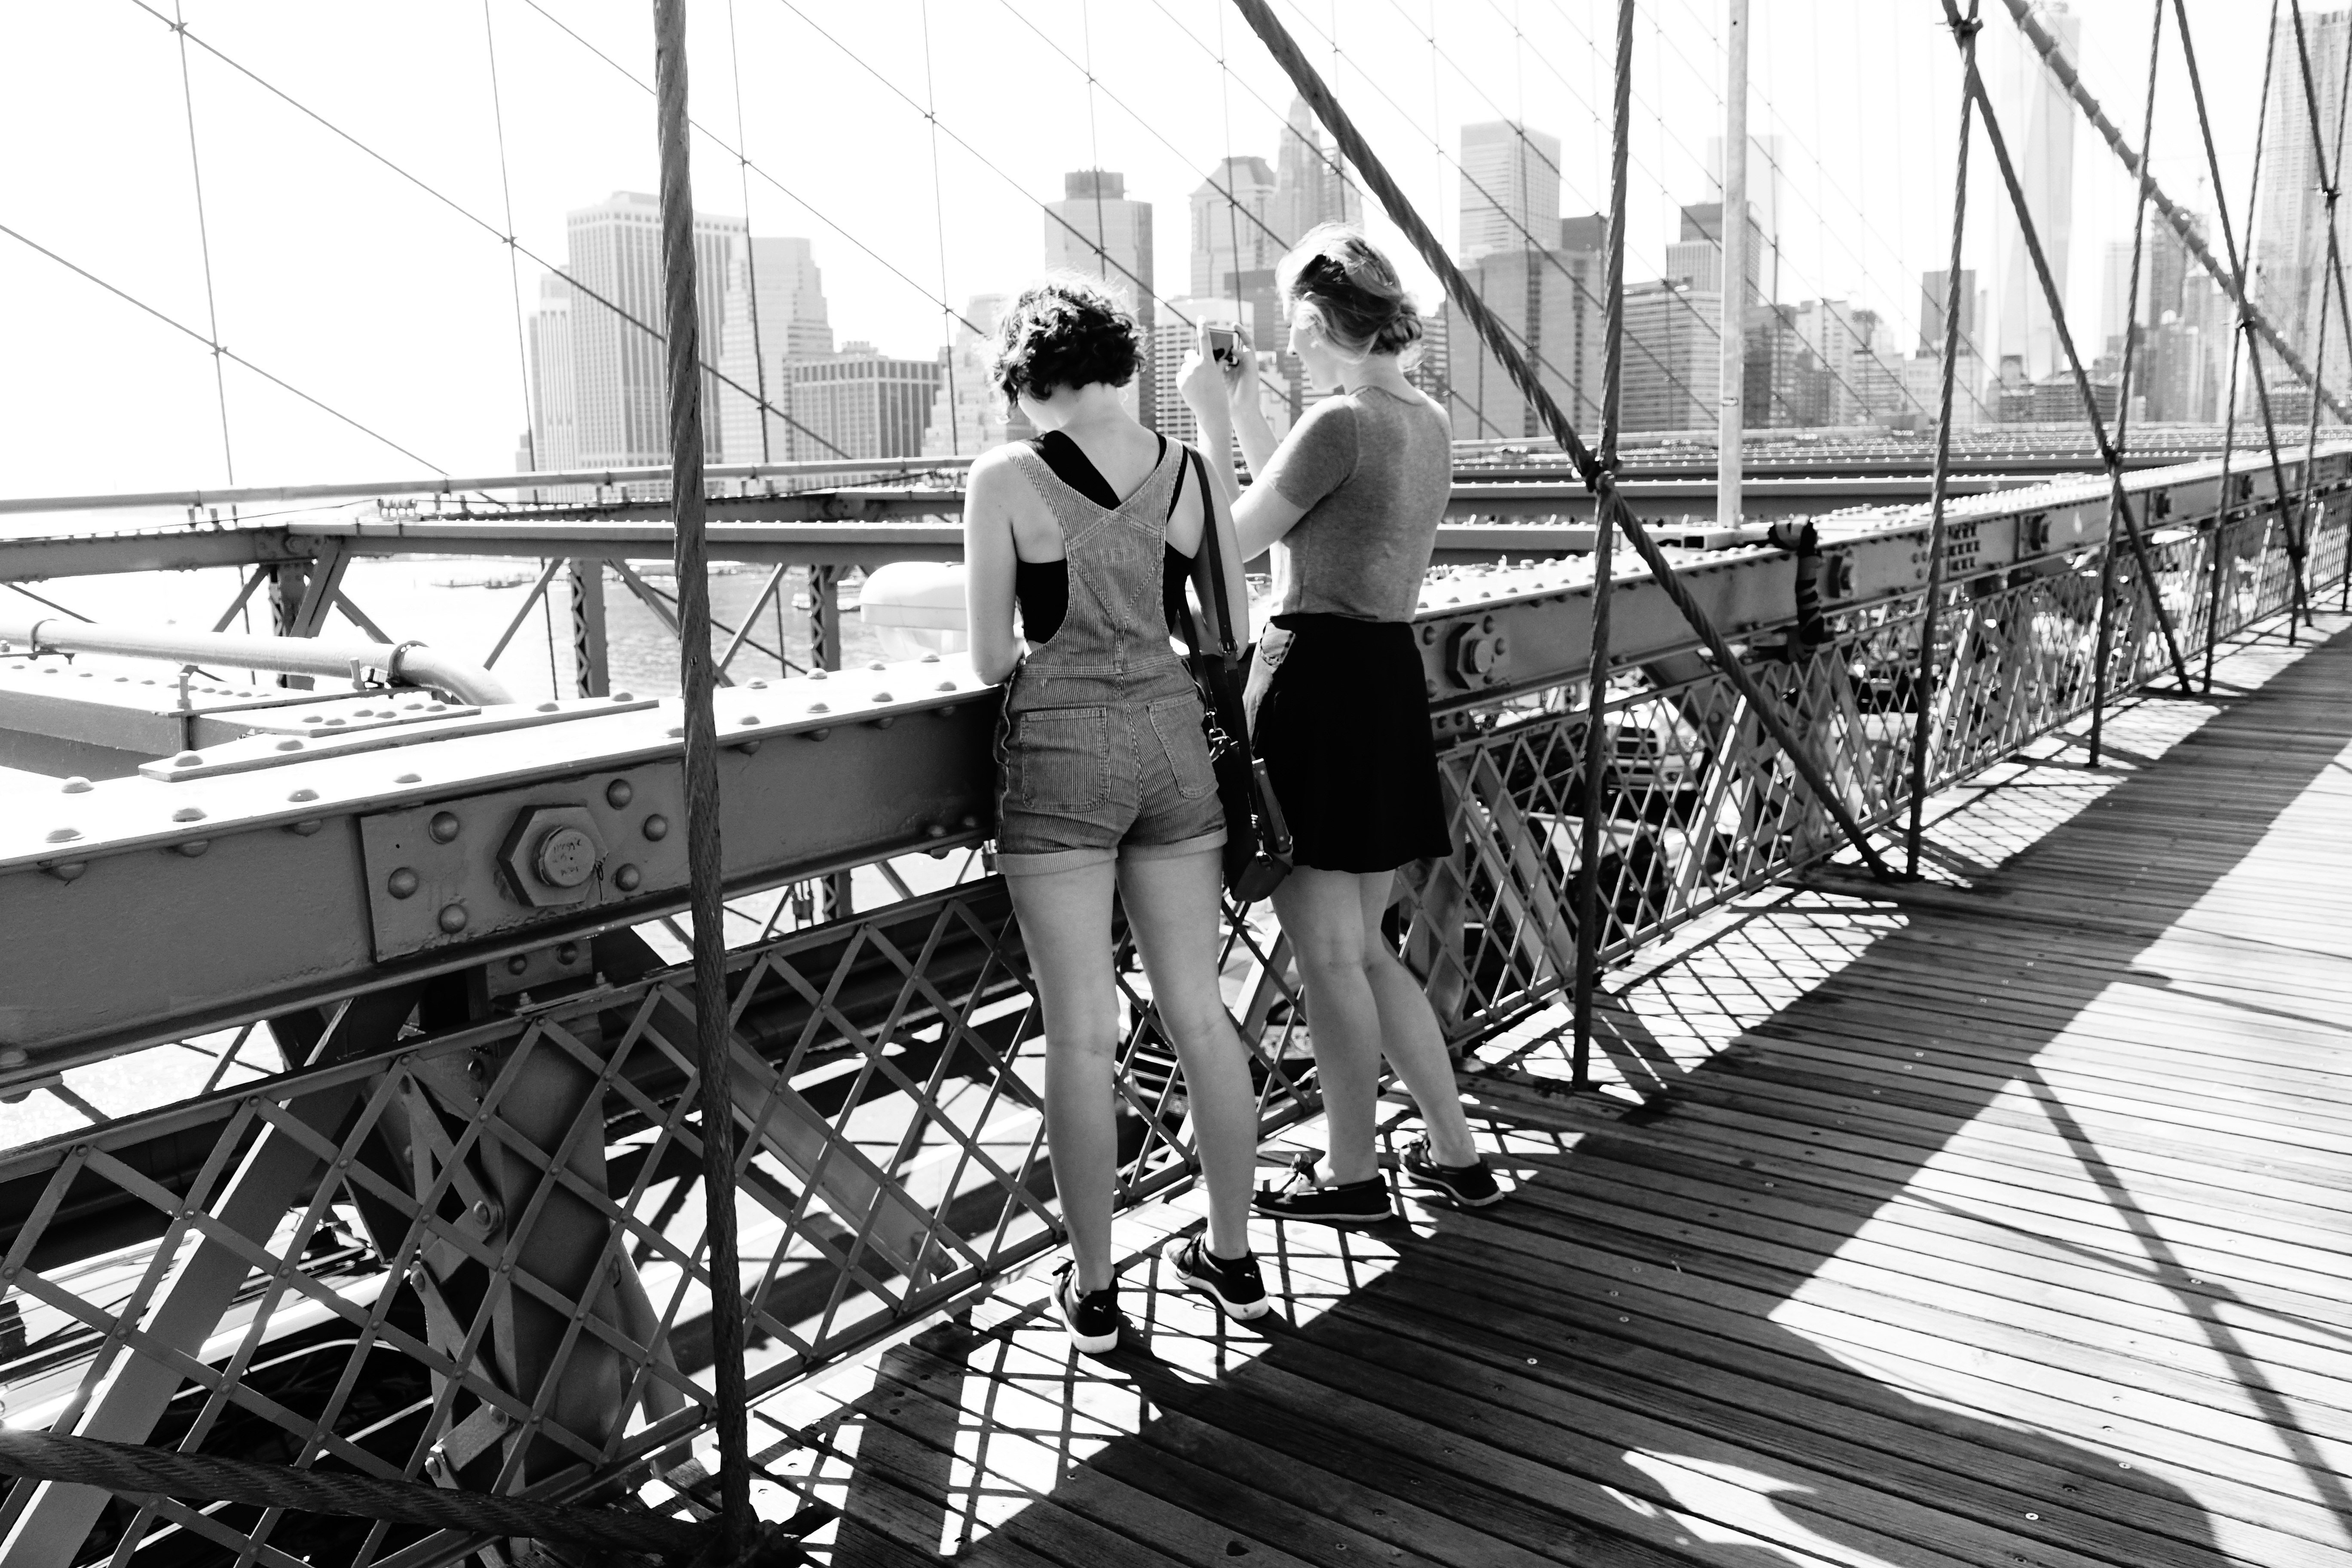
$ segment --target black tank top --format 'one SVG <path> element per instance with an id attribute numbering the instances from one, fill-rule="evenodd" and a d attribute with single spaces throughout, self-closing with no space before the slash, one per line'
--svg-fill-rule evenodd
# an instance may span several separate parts
<path id="1" fill-rule="evenodd" d="M 1067 560 L 1043 563 L 1016 562 L 1014 590 L 1026 640 L 1034 646 L 1049 641 L 1066 616 L 1068 603 Z M 1060 480 L 1106 510 L 1118 508 L 1121 500 L 1080 447 L 1064 433 L 1053 430 L 1029 442 Z M 1184 590 L 1196 557 L 1181 552 L 1171 545 L 1165 547 L 1162 587 L 1163 613 L 1171 634 L 1180 626 L 1185 605 Z M 1182 468 L 1171 501 L 1171 515 L 1182 490 Z M 1164 436 L 1160 438 L 1163 457 L 1167 443 Z"/>

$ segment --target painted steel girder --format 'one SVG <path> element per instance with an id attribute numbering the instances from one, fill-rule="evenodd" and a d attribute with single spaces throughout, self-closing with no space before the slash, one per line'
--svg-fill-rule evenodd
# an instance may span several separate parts
<path id="1" fill-rule="evenodd" d="M 253 736 L 184 753 L 74 794 L 16 795 L 0 828 L 0 1045 L 26 1051 L 21 1079 L 126 1048 L 639 921 L 685 903 L 682 868 L 619 851 L 625 824 L 588 823 L 592 893 L 572 901 L 536 901 L 499 862 L 526 813 L 608 801 L 614 784 L 674 799 L 682 730 L 677 705 L 618 699 L 488 710 L 342 735 Z M 911 664 L 727 689 L 719 695 L 725 864 L 730 888 L 743 891 L 904 852 L 974 842 L 992 831 L 993 694 L 961 660 Z M 1581 677 L 1589 652 L 1590 573 L 1581 561 L 1433 577 L 1415 617 L 1433 710 L 1444 727 L 1509 696 Z M 1950 509 L 1947 564 L 1954 583 L 2039 562 L 2056 566 L 2105 531 L 2105 486 L 2093 479 L 1961 500 Z M 1832 610 L 1916 594 L 1926 578 L 1926 521 L 1915 510 L 1832 523 L 1822 578 Z M 1775 549 L 1697 552 L 1678 572 L 1717 626 L 1735 640 L 1772 633 L 1794 621 L 1794 557 Z M 1698 642 L 1644 571 L 1618 578 L 1612 648 L 1622 665 L 1653 664 Z M 2210 518 L 2221 501 L 2218 463 L 2132 475 L 2127 486 L 2158 531 Z M 459 819 L 454 870 L 371 857 L 392 818 L 427 826 L 443 812 Z M 2231 475 L 2232 507 L 2264 508 L 2272 482 L 2266 468 Z M 2352 447 L 2323 452 L 2315 479 L 2322 494 L 2345 488 Z"/>

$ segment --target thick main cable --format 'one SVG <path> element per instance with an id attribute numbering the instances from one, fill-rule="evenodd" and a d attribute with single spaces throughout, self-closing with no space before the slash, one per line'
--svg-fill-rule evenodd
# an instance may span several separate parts
<path id="1" fill-rule="evenodd" d="M 1496 321 L 1288 33 L 1265 0 L 1234 0 L 1235 5 L 1331 132 L 1340 151 L 1448 290 L 1449 297 L 1479 331 L 1529 402 L 1537 406 L 1552 436 L 1649 568 L 1657 585 L 1714 657 L 1717 667 L 1874 875 L 1884 879 L 1889 873 L 1878 851 L 1811 753 L 1801 745 L 1776 700 L 1764 691 L 1677 574 L 1673 564 L 1616 490 L 1612 481 L 1524 358 L 1516 352 Z"/>
<path id="2" fill-rule="evenodd" d="M 735 1201 L 731 1021 L 726 980 L 719 796 L 704 510 L 702 384 L 688 100 L 685 0 L 655 0 L 657 124 L 660 158 L 660 219 L 667 345 L 668 421 L 673 466 L 674 563 L 678 592 L 686 803 L 698 1071 L 695 1091 L 699 1112 L 708 1262 L 710 1277 L 715 1431 L 719 1455 L 720 1531 L 725 1552 L 738 1554 L 749 1545 L 755 1522 L 751 1505 L 743 1310 Z"/>

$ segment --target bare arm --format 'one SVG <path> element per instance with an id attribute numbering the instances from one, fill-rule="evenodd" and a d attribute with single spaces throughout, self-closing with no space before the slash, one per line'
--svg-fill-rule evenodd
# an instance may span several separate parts
<path id="1" fill-rule="evenodd" d="M 1179 388 L 1200 426 L 1200 444 L 1213 484 L 1232 516 L 1240 563 L 1256 559 L 1287 533 L 1307 509 L 1293 504 L 1273 486 L 1257 482 L 1244 493 L 1233 469 L 1232 454 L 1236 438 L 1254 475 L 1264 475 L 1278 446 L 1263 414 L 1254 351 L 1243 344 L 1236 372 L 1228 372 L 1206 355 L 1204 325 L 1200 341 L 1180 372 Z"/>
<path id="2" fill-rule="evenodd" d="M 1013 477 L 1003 465 L 983 462 L 974 465 L 968 481 L 963 515 L 967 619 L 973 666 L 982 681 L 1002 682 L 1018 665 L 1021 650 L 1014 628 L 1016 557 L 1006 485 Z"/>

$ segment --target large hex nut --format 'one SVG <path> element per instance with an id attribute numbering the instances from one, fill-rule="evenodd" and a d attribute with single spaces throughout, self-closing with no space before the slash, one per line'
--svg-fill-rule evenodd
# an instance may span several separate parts
<path id="1" fill-rule="evenodd" d="M 1507 638 L 1497 627 L 1495 616 L 1486 615 L 1477 622 L 1456 627 L 1452 637 L 1449 651 L 1450 672 L 1457 685 L 1466 689 L 1476 689 L 1503 683 L 1507 678 L 1508 654 Z"/>
<path id="2" fill-rule="evenodd" d="M 509 889 L 520 902 L 537 908 L 558 907 L 593 901 L 600 894 L 605 847 L 592 813 L 585 805 L 534 805 L 520 812 L 499 849 L 499 864 Z"/>

